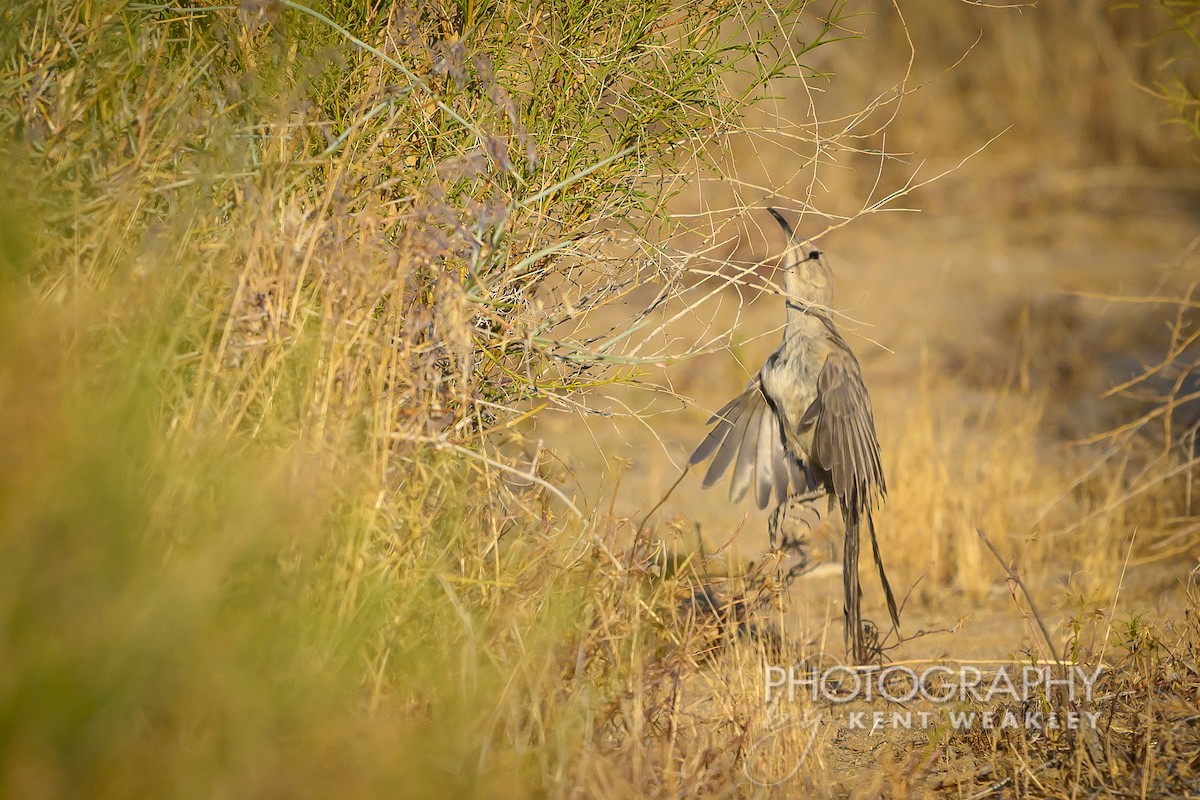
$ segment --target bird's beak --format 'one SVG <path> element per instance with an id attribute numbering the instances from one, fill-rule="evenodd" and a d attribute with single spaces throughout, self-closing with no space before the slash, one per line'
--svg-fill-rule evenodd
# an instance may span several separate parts
<path id="1" fill-rule="evenodd" d="M 768 207 L 767 209 L 769 213 L 771 213 L 788 237 L 789 243 L 793 241 L 795 235 L 792 227 L 775 207 Z"/>

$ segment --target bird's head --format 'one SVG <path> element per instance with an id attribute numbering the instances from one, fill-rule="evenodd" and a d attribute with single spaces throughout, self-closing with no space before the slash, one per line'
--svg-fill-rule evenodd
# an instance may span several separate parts
<path id="1" fill-rule="evenodd" d="M 832 278 L 827 259 L 821 251 L 806 240 L 798 238 L 791 226 L 776 208 L 767 208 L 788 236 L 788 244 L 781 265 L 784 271 L 784 288 L 788 295 L 788 306 L 807 313 L 812 306 L 815 310 L 828 312 L 832 302 Z"/>

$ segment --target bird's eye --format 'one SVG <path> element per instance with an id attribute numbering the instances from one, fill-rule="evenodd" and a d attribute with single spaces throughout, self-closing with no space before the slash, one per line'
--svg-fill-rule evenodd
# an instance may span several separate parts
<path id="1" fill-rule="evenodd" d="M 809 253 L 808 258 L 810 260 L 818 260 L 822 254 L 820 250 L 814 250 Z"/>

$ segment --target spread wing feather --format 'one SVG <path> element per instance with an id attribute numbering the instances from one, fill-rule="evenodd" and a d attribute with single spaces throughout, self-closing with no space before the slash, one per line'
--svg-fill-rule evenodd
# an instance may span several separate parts
<path id="1" fill-rule="evenodd" d="M 713 457 L 703 481 L 704 488 L 712 486 L 733 466 L 730 488 L 731 501 L 739 502 L 753 484 L 756 505 L 763 509 L 769 504 L 773 488 L 781 503 L 788 496 L 791 485 L 802 486 L 801 465 L 784 447 L 782 429 L 776 412 L 763 392 L 760 383 L 756 378 L 745 391 L 715 414 L 709 421 L 714 426 L 690 457 L 689 464 L 694 465 Z"/>
<path id="2" fill-rule="evenodd" d="M 734 465 L 730 486 L 730 496 L 733 502 L 739 502 L 749 487 L 754 470 L 758 447 L 758 439 L 763 414 L 767 407 L 765 403 L 757 403 L 746 417 L 746 421 L 741 427 L 741 439 L 737 459 Z"/>
<path id="3" fill-rule="evenodd" d="M 773 483 L 779 479 L 773 474 L 777 468 L 776 454 L 783 452 L 778 433 L 779 422 L 772 410 L 761 415 L 756 454 L 756 462 L 759 466 L 756 471 L 755 492 L 756 505 L 761 509 L 766 508 L 770 500 Z M 784 476 L 786 481 L 787 472 Z"/>
<path id="4" fill-rule="evenodd" d="M 740 395 L 717 412 L 708 420 L 707 425 L 718 423 L 706 436 L 693 453 L 689 462 L 691 466 L 703 461 L 709 457 L 723 441 L 730 425 L 727 417 L 742 399 Z"/>
<path id="5" fill-rule="evenodd" d="M 724 475 L 737 451 L 744 433 L 743 423 L 747 415 L 753 411 L 754 405 L 747 396 L 748 393 L 743 393 L 722 416 L 710 436 L 717 435 L 719 447 L 703 481 L 704 488 L 711 486 Z M 696 455 L 692 457 L 695 464 Z"/>

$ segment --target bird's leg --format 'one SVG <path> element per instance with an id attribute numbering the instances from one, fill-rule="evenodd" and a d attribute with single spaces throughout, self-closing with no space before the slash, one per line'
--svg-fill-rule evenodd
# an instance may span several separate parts
<path id="1" fill-rule="evenodd" d="M 795 530 L 796 525 L 788 525 L 790 513 L 796 508 L 821 497 L 825 493 L 821 488 L 791 495 L 781 502 L 770 516 L 768 523 L 771 556 L 776 580 L 772 580 L 772 596 L 778 599 L 785 595 L 797 576 L 807 570 L 809 566 L 807 552 L 808 538 Z M 789 560 L 790 564 L 784 571 L 784 559 Z"/>
<path id="2" fill-rule="evenodd" d="M 769 547 L 770 551 L 774 552 L 777 548 L 777 544 L 779 537 L 779 530 L 785 518 L 789 504 L 790 498 L 789 498 L 778 504 L 776 508 L 772 513 L 768 521 Z"/>

